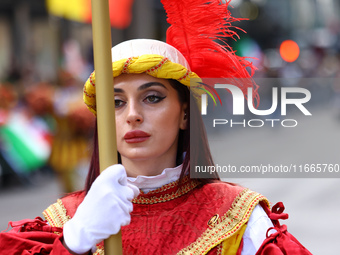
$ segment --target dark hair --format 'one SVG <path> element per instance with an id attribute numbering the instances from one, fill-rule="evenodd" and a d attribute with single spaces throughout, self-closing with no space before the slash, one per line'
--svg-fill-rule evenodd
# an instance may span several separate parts
<path id="1" fill-rule="evenodd" d="M 209 166 L 213 166 L 214 164 L 211 154 L 207 139 L 207 137 L 203 123 L 199 110 L 189 89 L 176 80 L 169 80 L 171 85 L 177 92 L 179 97 L 179 101 L 183 104 L 187 104 L 186 117 L 187 115 L 187 129 L 179 131 L 179 136 L 177 148 L 176 163 L 178 165 L 183 164 L 182 170 L 179 181 L 179 186 L 180 186 L 184 177 L 188 174 L 190 175 L 190 165 Z M 88 174 L 85 185 L 85 191 L 88 192 L 93 182 L 100 175 L 99 164 L 98 133 L 97 128 L 97 121 L 95 121 L 94 135 L 93 140 L 93 151 Z M 217 173 L 207 173 L 207 175 L 199 179 L 203 184 L 213 182 L 220 179 Z M 195 138 L 190 142 L 190 137 L 191 131 L 195 131 Z M 118 152 L 118 162 L 121 163 L 120 156 Z M 193 126 L 195 130 L 191 129 Z"/>

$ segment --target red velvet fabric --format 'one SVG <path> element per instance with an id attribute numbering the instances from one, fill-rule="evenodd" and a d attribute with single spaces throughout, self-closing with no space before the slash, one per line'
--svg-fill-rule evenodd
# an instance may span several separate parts
<path id="1" fill-rule="evenodd" d="M 222 182 L 218 182 L 198 187 L 181 196 L 175 198 L 165 202 L 157 202 L 156 200 L 169 196 L 177 191 L 177 185 L 167 188 L 162 191 L 150 192 L 146 194 L 141 193 L 138 198 L 156 202 L 152 204 L 134 204 L 130 225 L 122 227 L 122 239 L 124 254 L 175 254 L 195 241 L 208 227 L 207 223 L 213 216 L 217 214 L 221 217 L 230 209 L 232 203 L 237 196 L 245 188 L 237 186 L 233 186 Z M 77 207 L 84 197 L 83 193 L 75 193 L 61 199 L 65 207 L 69 216 L 73 217 Z M 215 254 L 217 249 L 213 249 L 209 254 Z"/>
<path id="2" fill-rule="evenodd" d="M 182 196 L 164 203 L 148 204 L 134 204 L 134 208 L 132 214 L 132 219 L 131 224 L 122 228 L 122 238 L 124 250 L 127 254 L 140 254 L 140 250 L 144 254 L 176 254 L 177 252 L 195 242 L 208 227 L 207 223 L 213 216 L 217 214 L 221 217 L 230 209 L 232 203 L 236 197 L 244 188 L 236 186 L 232 186 L 225 183 L 213 183 L 197 188 Z M 171 190 L 168 190 L 163 193 L 157 194 L 157 197 L 165 196 Z M 153 197 L 152 193 L 144 195 L 146 197 Z M 210 254 L 216 253 L 212 250 Z"/>
<path id="3" fill-rule="evenodd" d="M 4 232 L 0 233 L 0 248 L 1 254 L 12 255 L 33 255 L 37 254 L 42 255 L 48 254 L 55 255 L 70 255 L 66 248 L 62 245 L 62 234 L 56 234 L 56 232 L 62 233 L 62 229 L 48 226 L 46 221 L 42 221 L 41 218 L 37 218 L 33 220 L 24 220 L 16 222 L 10 222 L 13 228 L 10 232 Z"/>
<path id="4" fill-rule="evenodd" d="M 289 214 L 283 213 L 285 208 L 282 202 L 278 202 L 278 203 L 274 205 L 271 212 L 266 209 L 267 214 L 274 224 L 273 228 L 268 229 L 267 233 L 267 237 L 255 255 L 291 255 L 289 254 L 296 255 L 312 255 L 296 238 L 287 231 L 287 226 L 283 225 L 281 226 L 278 220 L 281 219 L 287 219 Z M 268 232 L 272 229 L 276 230 L 276 232 L 268 236 Z"/>

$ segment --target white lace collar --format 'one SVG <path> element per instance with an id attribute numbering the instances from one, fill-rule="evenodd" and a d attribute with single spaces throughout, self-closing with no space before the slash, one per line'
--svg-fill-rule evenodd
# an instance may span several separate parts
<path id="1" fill-rule="evenodd" d="M 179 179 L 181 172 L 182 168 L 182 164 L 174 168 L 168 168 L 164 169 L 162 173 L 158 175 L 154 176 L 137 176 L 136 178 L 132 177 L 128 177 L 128 182 L 135 185 L 136 186 L 145 193 L 149 193 L 148 192 L 159 188 L 167 184 L 175 181 Z"/>

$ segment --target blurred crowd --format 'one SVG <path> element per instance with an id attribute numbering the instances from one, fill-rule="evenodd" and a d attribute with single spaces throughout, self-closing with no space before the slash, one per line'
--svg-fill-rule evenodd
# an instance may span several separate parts
<path id="1" fill-rule="evenodd" d="M 91 145 L 90 140 L 93 131 L 94 117 L 87 109 L 82 100 L 82 88 L 83 82 L 74 77 L 71 73 L 61 70 L 58 76 L 58 80 L 55 84 L 44 82 L 35 83 L 29 86 L 22 87 L 9 82 L 0 83 L 0 187 L 8 185 L 14 179 L 22 184 L 30 184 L 33 175 L 45 173 L 56 174 L 65 192 L 71 192 L 80 188 L 77 180 L 83 180 L 88 168 Z"/>

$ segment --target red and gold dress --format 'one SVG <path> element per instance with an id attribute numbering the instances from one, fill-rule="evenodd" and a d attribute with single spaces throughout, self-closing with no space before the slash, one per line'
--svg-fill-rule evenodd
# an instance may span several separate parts
<path id="1" fill-rule="evenodd" d="M 146 194 L 142 192 L 138 197 L 133 200 L 134 207 L 132 212 L 130 225 L 122 227 L 122 238 L 124 254 L 241 254 L 242 246 L 242 237 L 251 214 L 256 205 L 260 203 L 263 207 L 269 207 L 267 199 L 260 194 L 241 187 L 222 182 L 202 185 L 199 181 L 185 177 L 182 188 L 178 189 L 178 181 L 172 182 Z M 45 210 L 43 214 L 51 227 L 62 227 L 74 214 L 78 206 L 84 198 L 84 193 L 75 193 L 59 200 Z M 103 254 L 103 245 L 99 244 L 95 254 Z"/>
<path id="2" fill-rule="evenodd" d="M 178 189 L 178 181 L 171 182 L 147 193 L 142 192 L 138 197 L 133 200 L 133 208 L 130 225 L 122 227 L 122 242 L 124 254 L 210 254 L 236 255 L 251 254 L 262 255 L 266 254 L 277 255 L 289 254 L 312 255 L 309 251 L 298 242 L 293 236 L 288 233 L 285 225 L 280 226 L 276 220 L 288 218 L 287 214 L 283 213 L 284 208 L 281 202 L 275 205 L 270 213 L 269 204 L 266 198 L 259 194 L 248 189 L 220 181 L 204 185 L 198 181 L 185 177 L 182 187 Z M 60 199 L 44 211 L 45 221 L 39 218 L 11 223 L 12 231 L 5 233 L 0 233 L 0 250 L 5 255 L 32 254 L 71 255 L 63 245 L 63 226 L 75 213 L 77 208 L 85 196 L 85 192 L 77 192 Z M 275 231 L 266 235 L 268 227 L 265 223 L 271 217 L 275 227 Z M 98 244 L 95 255 L 104 254 L 103 243 Z M 256 236 L 261 236 L 256 245 L 251 245 Z M 257 233 L 253 229 L 261 229 Z M 261 217 L 266 219 L 261 222 Z"/>

